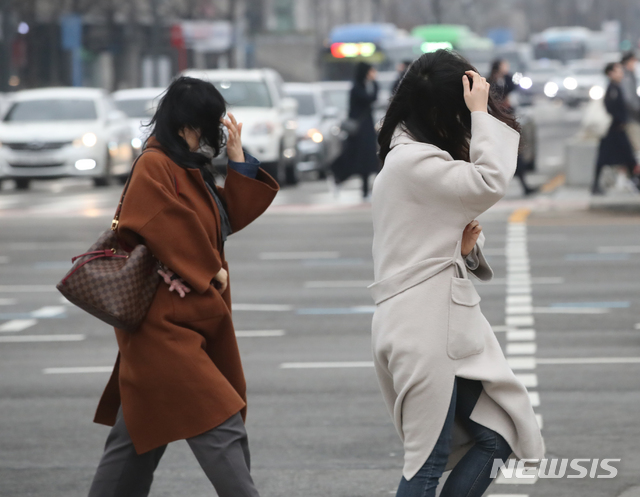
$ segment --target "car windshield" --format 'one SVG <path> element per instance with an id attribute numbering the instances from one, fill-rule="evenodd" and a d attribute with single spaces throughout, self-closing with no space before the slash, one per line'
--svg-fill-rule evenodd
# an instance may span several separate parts
<path id="1" fill-rule="evenodd" d="M 309 93 L 293 93 L 289 96 L 295 99 L 298 103 L 298 115 L 303 116 L 308 116 L 315 115 L 317 112 L 314 99 L 313 94 Z"/>
<path id="2" fill-rule="evenodd" d="M 349 90 L 324 90 L 323 93 L 324 104 L 328 107 L 335 107 L 342 111 L 347 111 L 349 106 Z"/>
<path id="3" fill-rule="evenodd" d="M 97 120 L 97 112 L 94 100 L 82 99 L 39 99 L 15 102 L 11 107 L 4 119 L 5 122 L 27 122 L 60 121 Z"/>
<path id="4" fill-rule="evenodd" d="M 123 112 L 130 118 L 151 118 L 154 112 L 154 100 L 148 99 L 127 99 L 125 100 L 116 100 L 114 103 L 117 108 L 118 109 Z"/>
<path id="5" fill-rule="evenodd" d="M 211 81 L 220 92 L 229 105 L 235 107 L 273 107 L 267 86 L 264 81 L 223 81 Z"/>

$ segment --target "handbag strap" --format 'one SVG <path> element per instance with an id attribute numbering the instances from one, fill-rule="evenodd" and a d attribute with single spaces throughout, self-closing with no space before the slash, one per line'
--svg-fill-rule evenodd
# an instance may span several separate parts
<path id="1" fill-rule="evenodd" d="M 132 167 L 122 192 L 119 203 L 115 212 L 111 226 L 111 231 L 116 231 L 119 223 L 119 219 L 124 199 L 129 186 L 129 184 L 133 175 L 134 169 L 138 161 L 147 151 L 145 150 L 136 158 L 132 165 Z"/>

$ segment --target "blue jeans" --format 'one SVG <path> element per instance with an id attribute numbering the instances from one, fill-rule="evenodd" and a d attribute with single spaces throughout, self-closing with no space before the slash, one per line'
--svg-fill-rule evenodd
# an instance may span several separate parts
<path id="1" fill-rule="evenodd" d="M 513 451 L 501 435 L 469 419 L 483 388 L 481 381 L 472 380 L 456 377 L 450 407 L 441 433 L 428 459 L 415 476 L 409 481 L 403 477 L 395 497 L 435 497 L 435 492 L 447 462 L 450 451 L 453 424 L 456 415 L 476 442 L 474 445 L 457 464 L 452 471 L 444 485 L 440 497 L 481 497 L 491 482 L 490 473 L 495 459 L 506 461 Z"/>

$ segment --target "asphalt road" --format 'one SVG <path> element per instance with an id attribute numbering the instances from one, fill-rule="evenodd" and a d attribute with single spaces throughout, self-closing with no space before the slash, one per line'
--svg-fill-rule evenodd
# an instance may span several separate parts
<path id="1" fill-rule="evenodd" d="M 394 495 L 401 473 L 402 447 L 385 410 L 370 361 L 370 328 L 372 305 L 366 286 L 372 277 L 370 206 L 358 203 L 356 185 L 349 185 L 338 200 L 331 197 L 322 183 L 306 183 L 296 189 L 284 190 L 275 206 L 255 224 L 230 238 L 228 245 L 236 327 L 248 383 L 249 409 L 248 423 L 254 478 L 263 497 L 294 496 L 380 497 Z M 495 483 L 487 494 L 516 496 L 613 497 L 639 485 L 640 338 L 638 309 L 640 305 L 640 216 L 599 214 L 573 210 L 560 204 L 527 212 L 515 184 L 506 199 L 482 217 L 487 251 L 496 281 L 477 285 L 483 308 L 516 372 L 528 381 L 541 420 L 549 458 L 621 458 L 615 479 L 540 479 L 532 484 Z M 120 187 L 97 190 L 82 182 L 35 183 L 33 191 L 19 194 L 8 190 L 0 193 L 0 496 L 75 497 L 86 495 L 109 429 L 90 422 L 117 352 L 112 330 L 61 299 L 53 287 L 70 265 L 70 257 L 85 250 L 108 225 Z M 184 441 L 171 444 L 156 473 L 152 496 L 213 495 L 209 484 Z M 518 245 L 528 253 L 532 303 L 527 310 L 507 299 L 518 277 L 511 247 Z M 534 319 L 531 324 L 517 324 L 522 317 Z M 513 212 L 527 223 L 514 223 Z"/>

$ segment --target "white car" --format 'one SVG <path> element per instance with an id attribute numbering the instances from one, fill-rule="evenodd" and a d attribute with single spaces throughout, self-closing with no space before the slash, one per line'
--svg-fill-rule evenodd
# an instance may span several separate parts
<path id="1" fill-rule="evenodd" d="M 340 153 L 342 146 L 340 135 L 341 129 L 340 109 L 326 104 L 323 99 L 323 89 L 318 83 L 286 83 L 285 88 L 286 94 L 298 102 L 298 125 L 297 129 L 298 139 L 298 168 L 300 172 L 314 171 L 318 173 L 319 178 L 324 179 L 327 175 L 330 164 Z"/>
<path id="2" fill-rule="evenodd" d="M 102 90 L 90 88 L 50 88 L 16 92 L 12 97 L 8 110 L 0 124 L 0 178 L 14 179 L 18 189 L 27 189 L 32 179 L 51 179 L 71 176 L 92 178 L 96 186 L 107 186 L 112 177 L 126 178 L 130 171 L 132 162 L 131 131 L 125 115 L 115 108 L 108 94 Z"/>
<path id="3" fill-rule="evenodd" d="M 226 70 L 186 70 L 183 75 L 212 82 L 229 104 L 229 109 L 243 125 L 242 137 L 243 147 L 252 155 L 262 162 L 262 167 L 275 177 L 280 184 L 293 184 L 297 182 L 297 154 L 296 150 L 297 102 L 284 96 L 282 79 L 276 71 L 269 69 L 255 69 L 249 70 L 230 69 Z"/>
<path id="4" fill-rule="evenodd" d="M 112 93 L 112 98 L 116 107 L 127 115 L 133 138 L 132 137 L 131 144 L 137 157 L 140 154 L 143 146 L 151 131 L 148 126 L 166 89 L 150 87 L 152 88 L 140 88 L 121 90 Z"/>

